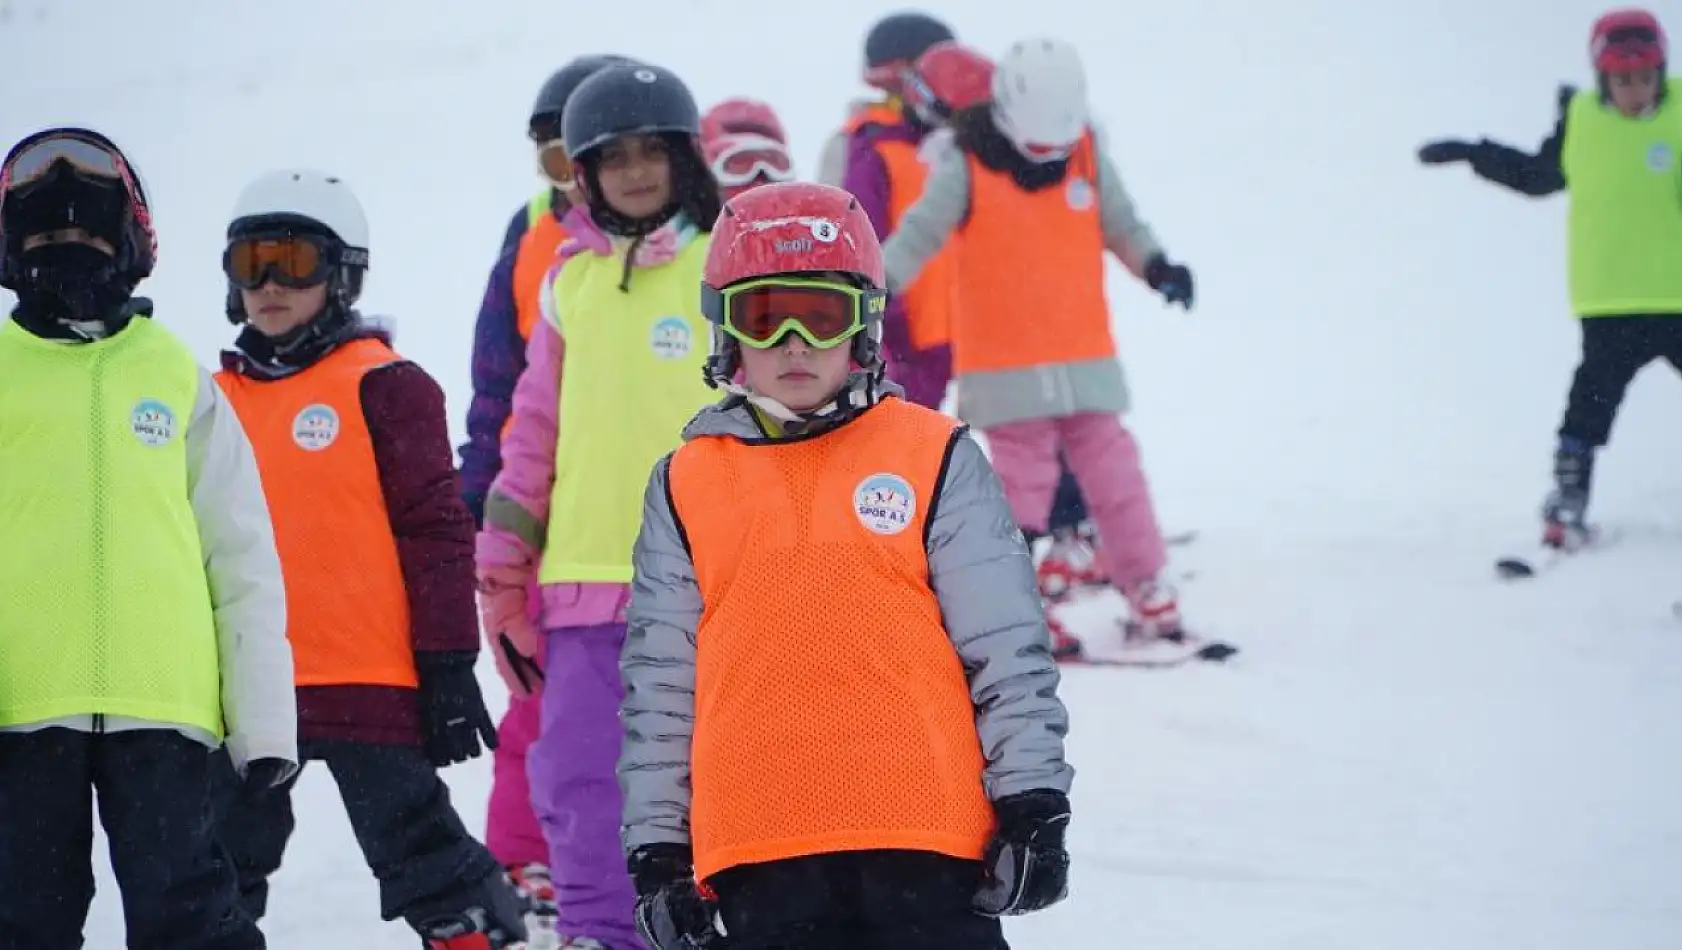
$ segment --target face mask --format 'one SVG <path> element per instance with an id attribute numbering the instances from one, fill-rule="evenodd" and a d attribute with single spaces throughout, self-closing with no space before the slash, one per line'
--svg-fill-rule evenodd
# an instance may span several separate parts
<path id="1" fill-rule="evenodd" d="M 19 312 L 42 322 L 52 322 L 68 325 L 108 320 L 128 297 L 131 291 L 117 278 L 113 257 L 85 244 L 62 243 L 45 245 L 24 251 L 20 258 L 23 274 L 18 290 Z"/>

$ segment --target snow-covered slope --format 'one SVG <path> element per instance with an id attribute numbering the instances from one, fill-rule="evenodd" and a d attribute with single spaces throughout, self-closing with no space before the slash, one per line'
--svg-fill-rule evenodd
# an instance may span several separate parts
<path id="1" fill-rule="evenodd" d="M 1141 209 L 1200 279 L 1196 312 L 1169 311 L 1118 271 L 1111 292 L 1137 406 L 1133 417 L 1167 524 L 1203 532 L 1181 555 L 1198 574 L 1183 590 L 1188 616 L 1246 647 L 1237 665 L 1152 674 L 1078 668 L 1067 675 L 1077 777 L 1074 894 L 1063 907 L 1009 926 L 1019 947 L 1490 948 L 1663 950 L 1682 944 L 1682 689 L 1682 629 L 1666 612 L 1682 585 L 1682 445 L 1676 440 L 1677 382 L 1666 367 L 1638 378 L 1599 472 L 1598 514 L 1630 530 L 1625 542 L 1523 588 L 1492 583 L 1491 558 L 1530 539 L 1577 340 L 1563 295 L 1563 201 L 1533 202 L 1412 161 L 1419 141 L 1446 133 L 1535 144 L 1551 125 L 1558 81 L 1584 81 L 1583 48 L 1596 0 L 1487 0 L 1418 4 L 1105 4 L 1068 0 L 985 8 L 945 0 L 937 9 L 983 49 L 1034 33 L 1065 34 L 1086 48 L 1098 112 Z M 751 92 L 782 110 L 807 170 L 855 87 L 859 37 L 886 5 L 647 0 L 635 10 L 556 3 L 296 0 L 283 12 L 239 3 L 0 0 L 0 137 L 9 142 L 45 122 L 85 122 L 112 134 L 138 162 L 154 195 L 162 262 L 147 291 L 206 359 L 228 338 L 218 264 L 224 218 L 243 179 L 273 165 L 313 164 L 344 175 L 359 189 L 375 227 L 369 309 L 398 316 L 400 348 L 444 380 L 458 430 L 466 402 L 470 324 L 506 218 L 536 185 L 522 131 L 530 96 L 547 72 L 573 53 L 612 49 L 664 62 L 688 76 L 702 100 Z M 274 946 L 413 947 L 412 935 L 377 919 L 375 894 L 323 769 L 299 789 L 300 830 L 271 900 Z M 480 761 L 449 773 L 461 808 L 479 826 L 490 770 Z M 104 870 L 89 943 L 120 943 L 121 909 Z"/>

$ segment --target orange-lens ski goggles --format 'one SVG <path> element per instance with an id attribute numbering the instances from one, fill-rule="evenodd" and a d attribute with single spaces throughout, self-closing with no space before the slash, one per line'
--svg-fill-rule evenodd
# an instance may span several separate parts
<path id="1" fill-rule="evenodd" d="M 223 269 L 230 282 L 238 289 L 255 290 L 271 279 L 282 286 L 296 289 L 314 286 L 326 280 L 334 264 L 330 249 L 324 240 L 311 235 L 289 234 L 281 236 L 241 238 L 230 242 L 224 254 Z"/>
<path id="2" fill-rule="evenodd" d="M 761 350 L 777 346 L 790 333 L 796 333 L 814 348 L 829 349 L 851 339 L 885 311 L 886 295 L 884 291 L 863 289 L 836 282 L 777 277 L 746 282 L 706 295 L 703 304 L 709 319 L 721 324 L 727 333 L 744 345 Z"/>
<path id="3" fill-rule="evenodd" d="M 570 187 L 574 181 L 574 167 L 562 141 L 558 139 L 553 139 L 540 145 L 538 149 L 538 163 L 540 170 L 551 183 L 563 188 Z"/>

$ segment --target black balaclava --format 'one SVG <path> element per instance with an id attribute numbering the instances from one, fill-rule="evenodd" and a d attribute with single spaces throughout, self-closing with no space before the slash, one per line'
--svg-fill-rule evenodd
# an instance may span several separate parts
<path id="1" fill-rule="evenodd" d="M 120 272 L 116 256 L 81 242 L 56 242 L 23 250 L 23 237 L 14 239 L 18 273 L 14 319 L 25 329 L 44 338 L 78 341 L 101 339 L 120 331 L 139 309 L 130 305 L 135 283 Z M 116 184 L 106 186 L 62 174 L 6 201 L 6 232 L 26 236 L 78 227 L 117 248 L 126 239 L 128 199 Z"/>

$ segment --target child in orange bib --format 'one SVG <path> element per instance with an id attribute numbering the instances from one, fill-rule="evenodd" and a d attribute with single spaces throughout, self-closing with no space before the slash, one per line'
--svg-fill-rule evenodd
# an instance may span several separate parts
<path id="1" fill-rule="evenodd" d="M 1068 723 L 1032 564 L 995 474 L 966 429 L 948 416 L 906 402 L 882 374 L 881 317 L 885 303 L 880 246 L 854 196 L 831 186 L 787 182 L 754 189 L 725 205 L 706 264 L 702 300 L 714 334 L 707 380 L 730 394 L 685 427 L 685 444 L 656 465 L 645 498 L 623 657 L 625 742 L 618 771 L 626 794 L 624 839 L 637 892 L 639 933 L 656 950 L 702 945 L 714 936 L 715 910 L 734 950 L 823 947 L 965 950 L 1005 947 L 997 916 L 1040 910 L 1064 897 L 1068 862 L 1063 842 L 1072 773 L 1062 752 Z"/>
<path id="2" fill-rule="evenodd" d="M 1107 577 L 1131 605 L 1128 646 L 1173 656 L 1197 647 L 1182 625 L 1177 594 L 1160 576 L 1168 558 L 1136 441 L 1119 416 L 1131 407 L 1105 292 L 1104 252 L 1109 251 L 1170 303 L 1192 307 L 1192 271 L 1168 258 L 1150 229 L 1142 222 L 1090 122 L 1086 73 L 1075 47 L 1059 40 L 1027 40 L 1014 45 L 994 67 L 991 101 L 957 113 L 950 146 L 935 149 L 927 184 L 884 245 L 885 269 L 893 292 L 913 286 L 927 262 L 948 249 L 956 253 L 958 304 L 952 311 L 951 339 L 959 418 L 983 431 L 1015 514 L 1030 537 L 1046 534 L 1064 460 L 1089 508 Z M 1063 636 L 1060 653 L 1078 658 L 1079 641 Z"/>

